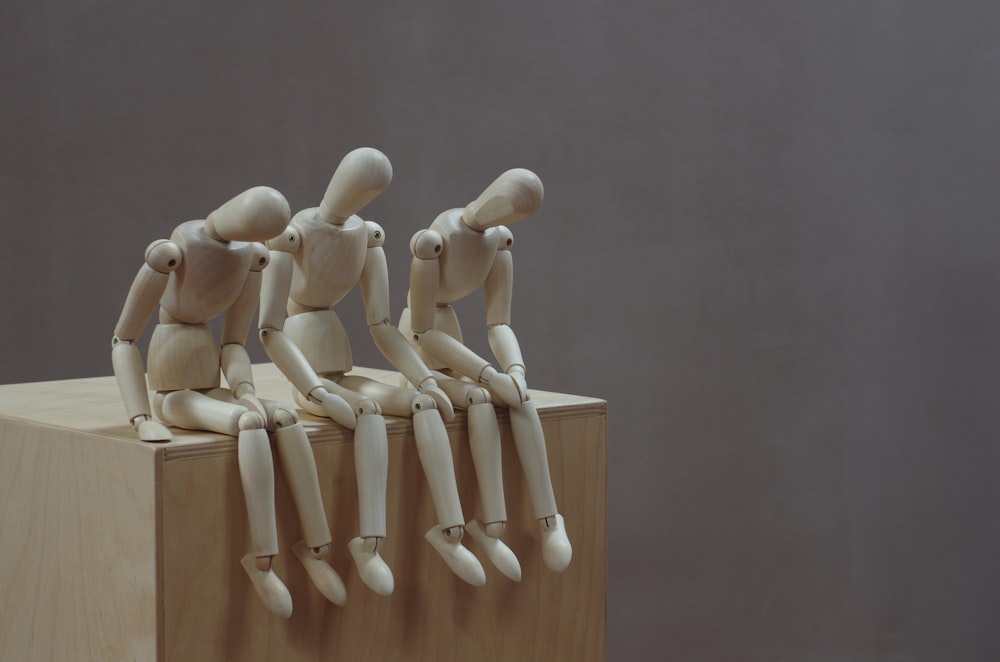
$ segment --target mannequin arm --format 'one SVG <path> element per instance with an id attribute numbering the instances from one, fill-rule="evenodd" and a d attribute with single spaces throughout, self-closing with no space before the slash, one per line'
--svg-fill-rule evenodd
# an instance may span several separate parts
<path id="1" fill-rule="evenodd" d="M 285 316 L 285 306 L 290 292 L 293 269 L 293 255 L 281 249 L 270 251 L 270 262 L 264 271 L 260 300 L 259 328 L 261 341 L 267 355 L 300 393 L 308 399 L 320 405 L 331 419 L 353 430 L 357 422 L 352 409 L 343 398 L 328 392 L 302 352 L 283 331 Z M 291 226 L 284 235 L 271 241 L 290 241 L 298 246 L 298 234 Z"/>
<path id="2" fill-rule="evenodd" d="M 249 271 L 241 294 L 227 312 L 222 337 L 221 365 L 223 374 L 233 394 L 243 405 L 267 418 L 262 404 L 256 398 L 250 359 L 245 347 L 246 340 L 261 288 L 261 271 Z"/>
<path id="3" fill-rule="evenodd" d="M 484 285 L 490 346 L 504 371 L 508 373 L 515 372 L 525 373 L 524 363 L 516 336 L 510 326 L 510 315 L 513 279 L 513 266 L 511 252 L 501 249 L 497 254 L 493 267 L 488 275 Z"/>
<path id="4" fill-rule="evenodd" d="M 410 295 L 411 327 L 422 350 L 453 370 L 478 382 L 487 384 L 507 406 L 518 406 L 523 400 L 512 378 L 497 372 L 486 360 L 476 354 L 455 338 L 433 327 L 440 275 L 438 257 L 442 247 L 441 236 L 432 230 L 426 230 L 414 236 L 410 246 L 415 258 L 411 264 L 411 284 Z"/>
<path id="5" fill-rule="evenodd" d="M 152 419 L 143 361 L 135 342 L 155 310 L 166 288 L 170 273 L 180 265 L 182 255 L 179 247 L 173 242 L 161 240 L 150 245 L 146 252 L 146 262 L 140 269 L 133 282 L 114 332 L 112 355 L 113 368 L 130 423 L 138 429 L 140 439 L 147 441 L 167 441 L 173 437 L 167 429 Z"/>
<path id="6" fill-rule="evenodd" d="M 411 327 L 422 350 L 447 366 L 477 381 L 484 370 L 489 367 L 489 362 L 479 357 L 457 340 L 446 334 L 433 328 L 436 308 L 440 274 L 439 256 L 443 245 L 442 237 L 434 230 L 424 230 L 416 234 L 411 241 L 411 250 L 414 256 L 411 266 L 411 282 L 409 299 L 411 315 Z"/>
<path id="7" fill-rule="evenodd" d="M 523 383 L 523 377 L 498 372 L 486 361 L 449 335 L 436 329 L 430 329 L 420 335 L 420 346 L 432 356 L 458 372 L 488 386 L 504 404 L 510 407 L 517 407 L 527 399 L 527 392 L 518 383 L 518 377 Z"/>
<path id="8" fill-rule="evenodd" d="M 411 251 L 414 257 L 411 263 L 410 280 L 409 305 L 411 313 L 411 327 L 418 336 L 415 340 L 420 341 L 420 335 L 433 327 L 438 293 L 440 274 L 439 256 L 442 249 L 443 240 L 439 234 L 432 230 L 423 230 L 414 235 L 410 244 Z"/>
<path id="9" fill-rule="evenodd" d="M 522 402 L 528 399 L 525 378 L 526 369 L 517 338 L 510 325 L 513 282 L 513 264 L 512 255 L 509 250 L 512 244 L 512 235 L 506 227 L 501 227 L 499 247 L 493 266 L 484 284 L 487 312 L 488 340 L 491 348 L 503 371 L 509 375 L 515 384 Z"/>
<path id="10" fill-rule="evenodd" d="M 388 274 L 385 254 L 380 244 L 368 248 L 360 282 L 367 320 L 374 342 L 383 356 L 421 392 L 434 398 L 442 417 L 447 421 L 454 417 L 454 410 L 451 401 L 438 386 L 427 367 L 396 327 L 391 324 L 388 284 Z"/>

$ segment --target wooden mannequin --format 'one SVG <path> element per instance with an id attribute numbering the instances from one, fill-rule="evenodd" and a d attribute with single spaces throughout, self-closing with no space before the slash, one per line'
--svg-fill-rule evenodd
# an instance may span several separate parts
<path id="1" fill-rule="evenodd" d="M 388 455 L 385 422 L 381 413 L 412 418 L 419 457 L 429 485 L 439 523 L 424 535 L 453 571 L 472 585 L 484 585 L 486 576 L 479 561 L 461 543 L 464 522 L 449 443 L 441 414 L 450 419 L 455 414 L 449 399 L 390 320 L 387 262 L 383 251 L 384 233 L 379 225 L 354 215 L 388 186 L 393 172 L 388 159 L 378 150 L 363 147 L 346 155 L 335 172 L 320 205 L 297 213 L 283 234 L 269 241 L 271 261 L 264 275 L 259 331 L 267 354 L 294 385 L 296 402 L 312 414 L 329 417 L 355 431 L 355 452 L 360 514 L 360 534 L 348 546 L 363 581 L 378 594 L 389 595 L 395 586 L 391 571 L 379 553 L 386 535 L 386 487 Z M 378 348 L 417 388 L 415 392 L 346 373 L 353 368 L 349 340 L 333 308 L 356 284 L 360 283 L 369 329 Z"/>
<path id="2" fill-rule="evenodd" d="M 550 569 L 561 572 L 570 564 L 572 551 L 562 516 L 558 514 L 548 468 L 546 448 L 540 421 L 526 386 L 524 362 L 510 320 L 513 271 L 511 252 L 512 234 L 504 225 L 527 217 L 539 208 L 544 193 L 541 181 L 531 170 L 515 169 L 503 173 L 478 198 L 463 209 L 453 209 L 440 214 L 428 229 L 416 233 L 411 241 L 412 260 L 409 304 L 400 321 L 400 330 L 417 346 L 428 367 L 442 370 L 437 382 L 455 403 L 468 409 L 470 443 L 485 516 L 468 523 L 467 529 L 501 571 L 516 579 L 508 572 L 510 551 L 499 539 L 506 525 L 499 431 L 491 402 L 495 399 L 509 408 L 515 445 L 527 480 L 531 501 L 541 528 L 543 559 Z M 482 286 L 485 292 L 489 344 L 503 372 L 498 371 L 464 345 L 457 317 L 450 304 Z"/>
<path id="3" fill-rule="evenodd" d="M 281 232 L 289 220 L 289 206 L 283 196 L 272 188 L 257 187 L 240 194 L 202 220 L 189 221 L 175 228 L 169 240 L 154 241 L 146 250 L 145 261 L 132 285 L 113 337 L 112 361 L 129 419 L 143 441 L 171 441 L 171 431 L 152 419 L 142 358 L 135 342 L 159 303 L 159 319 L 149 346 L 149 386 L 155 390 L 154 405 L 158 419 L 176 427 L 214 431 L 238 437 L 238 460 L 249 519 L 253 550 L 240 560 L 262 602 L 273 612 L 287 618 L 292 612 L 290 592 L 270 568 L 278 549 L 274 504 L 273 467 L 268 430 L 276 431 L 277 445 L 304 531 L 304 539 L 292 548 L 317 588 L 332 602 L 343 605 L 347 595 L 342 580 L 322 557 L 331 543 L 311 446 L 294 410 L 255 396 L 250 361 L 244 346 L 261 287 L 261 273 L 269 259 L 263 242 Z M 221 350 L 206 322 L 224 312 L 225 318 Z M 220 387 L 220 366 L 229 387 Z"/>

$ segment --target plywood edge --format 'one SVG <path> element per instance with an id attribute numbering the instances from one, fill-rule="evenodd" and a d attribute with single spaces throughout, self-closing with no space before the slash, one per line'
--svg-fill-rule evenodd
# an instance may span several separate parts
<path id="1" fill-rule="evenodd" d="M 164 545 L 165 541 L 164 528 L 164 474 L 163 470 L 165 455 L 161 448 L 157 448 L 154 458 L 154 534 L 156 542 L 155 563 L 156 570 L 155 583 L 156 655 L 156 661 L 161 662 L 166 660 L 165 621 L 165 578 Z"/>
<path id="2" fill-rule="evenodd" d="M 170 442 L 157 446 L 162 455 L 162 461 L 184 461 L 236 454 L 237 439 L 219 434 L 218 440 L 196 443 L 183 443 Z M 332 444 L 353 443 L 353 432 L 330 422 L 310 416 L 300 410 L 311 446 L 316 447 Z M 607 416 L 607 402 L 602 400 L 591 399 L 581 404 L 545 406 L 539 408 L 539 417 L 542 421 Z M 387 432 L 389 438 L 412 435 L 412 423 L 410 419 L 386 416 Z M 464 431 L 468 425 L 466 411 L 457 411 L 455 417 L 444 425 L 448 431 Z M 497 419 L 501 426 L 509 426 L 509 413 L 506 409 L 497 408 Z"/>
<path id="3" fill-rule="evenodd" d="M 40 422 L 36 420 L 23 418 L 13 415 L 0 413 L 0 423 L 24 424 L 45 432 L 53 432 L 60 433 L 75 439 L 82 438 L 91 441 L 107 444 L 113 444 L 119 447 L 124 447 L 139 453 L 155 454 L 159 445 L 140 441 L 138 439 L 130 440 L 109 436 L 98 430 L 73 428 L 55 423 Z"/>
<path id="4" fill-rule="evenodd" d="M 559 418 L 562 419 L 607 415 L 608 407 L 607 401 L 594 399 L 591 401 L 580 404 L 551 406 L 538 409 L 540 419 L 543 420 Z"/>
<path id="5" fill-rule="evenodd" d="M 174 430 L 175 438 L 166 444 L 152 444 L 140 441 L 125 418 L 114 377 L 90 378 L 0 386 L 0 420 L 24 420 L 51 430 L 63 430 L 112 443 L 134 447 L 143 453 L 157 453 L 161 461 L 180 461 L 235 453 L 236 440 L 229 436 L 201 431 Z M 607 414 L 607 402 L 596 398 L 534 389 L 530 393 L 542 421 Z M 352 442 L 353 433 L 324 419 L 315 418 L 300 409 L 299 413 L 313 446 Z M 292 387 L 274 365 L 269 363 L 253 365 L 258 394 L 262 397 L 287 402 Z M 356 367 L 350 372 L 391 384 L 399 384 L 399 373 L 373 368 Z M 389 436 L 407 435 L 413 428 L 410 420 L 387 417 Z M 467 428 L 467 416 L 461 411 L 446 426 L 450 433 Z M 506 408 L 497 407 L 498 420 L 503 427 L 510 424 Z M 53 410 L 48 403 L 56 399 L 64 405 Z"/>

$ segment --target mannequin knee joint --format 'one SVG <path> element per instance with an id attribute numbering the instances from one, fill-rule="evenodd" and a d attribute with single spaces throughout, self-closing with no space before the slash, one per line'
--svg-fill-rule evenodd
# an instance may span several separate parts
<path id="1" fill-rule="evenodd" d="M 436 404 L 433 398 L 424 394 L 417 394 L 411 401 L 410 406 L 412 414 L 417 414 L 429 410 L 436 409 Z"/>
<path id="2" fill-rule="evenodd" d="M 249 430 L 266 429 L 266 423 L 263 418 L 258 412 L 246 411 L 238 418 L 238 428 L 240 431 Z"/>
<path id="3" fill-rule="evenodd" d="M 491 398 L 489 392 L 482 388 L 474 388 L 469 393 L 467 397 L 467 405 L 472 406 L 482 404 L 487 404 L 491 402 Z"/>
<path id="4" fill-rule="evenodd" d="M 280 407 L 275 410 L 273 417 L 275 426 L 279 428 L 283 428 L 295 425 L 299 421 L 298 417 L 295 413 L 284 407 Z"/>
<path id="5" fill-rule="evenodd" d="M 357 403 L 354 408 L 357 415 L 376 415 L 381 414 L 381 408 L 375 401 L 368 399 L 364 399 Z"/>

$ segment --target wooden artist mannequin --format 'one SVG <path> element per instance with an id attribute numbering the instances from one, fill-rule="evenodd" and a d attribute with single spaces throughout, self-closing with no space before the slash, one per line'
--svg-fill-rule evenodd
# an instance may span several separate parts
<path id="1" fill-rule="evenodd" d="M 553 571 L 563 571 L 571 561 L 572 551 L 562 516 L 558 514 L 547 462 L 547 452 L 540 420 L 526 387 L 524 362 L 510 320 L 513 275 L 512 234 L 504 225 L 527 217 L 539 208 L 543 195 L 542 183 L 532 171 L 515 168 L 504 173 L 467 207 L 442 212 L 427 230 L 419 231 L 411 240 L 412 261 L 409 306 L 400 320 L 400 330 L 418 347 L 428 367 L 442 370 L 437 382 L 453 401 L 468 409 L 470 444 L 484 511 L 483 519 L 470 521 L 467 528 L 500 570 L 513 579 L 520 579 L 520 567 L 515 574 L 508 571 L 513 554 L 499 539 L 506 525 L 499 432 L 492 403 L 493 398 L 509 408 L 514 442 L 527 480 L 531 502 L 540 525 L 544 563 Z M 498 371 L 464 345 L 457 317 L 450 304 L 483 286 L 485 295 L 489 344 L 503 372 Z"/>
<path id="2" fill-rule="evenodd" d="M 485 584 L 485 573 L 478 559 L 461 544 L 464 520 L 460 504 L 449 441 L 442 418 L 455 415 L 451 403 L 407 341 L 390 322 L 388 276 L 381 226 L 354 215 L 387 187 L 393 173 L 388 159 L 378 150 L 363 147 L 347 154 L 336 170 L 319 207 L 303 210 L 294 216 L 284 233 L 268 242 L 271 251 L 261 299 L 260 334 L 267 354 L 294 385 L 296 402 L 312 414 L 328 417 L 355 430 L 355 464 L 359 494 L 360 533 L 348 546 L 363 581 L 378 594 L 387 595 L 393 591 L 394 577 L 379 553 L 386 535 L 386 486 L 388 463 L 386 428 L 382 413 L 412 418 L 419 458 L 429 485 L 439 523 L 424 535 L 453 571 L 471 585 Z M 332 307 L 360 282 L 369 329 L 380 352 L 418 388 L 416 392 L 347 373 L 353 368 L 349 341 Z M 346 412 L 337 404 L 341 397 L 352 405 Z"/>
<path id="3" fill-rule="evenodd" d="M 235 197 L 204 219 L 179 224 L 168 240 L 154 241 L 146 250 L 145 261 L 134 281 L 114 333 L 112 356 L 114 370 L 129 418 L 142 441 L 171 441 L 172 432 L 152 418 L 143 363 L 136 341 L 158 304 L 161 312 L 149 345 L 149 385 L 155 392 L 153 405 L 160 421 L 181 428 L 207 430 L 237 436 L 240 474 L 248 512 L 253 550 L 240 560 L 262 602 L 272 611 L 287 618 L 292 612 L 292 600 L 287 588 L 270 568 L 278 549 L 275 515 L 273 464 L 267 430 L 275 430 L 277 446 L 304 530 L 304 539 L 292 548 L 317 588 L 332 602 L 343 605 L 347 595 L 342 580 L 322 557 L 331 543 L 311 446 L 294 410 L 256 397 L 249 358 L 244 345 L 261 288 L 261 274 L 269 259 L 263 242 L 284 230 L 289 218 L 289 205 L 279 191 L 258 186 Z M 221 350 L 206 322 L 225 313 Z M 221 388 L 220 369 L 229 387 Z"/>

